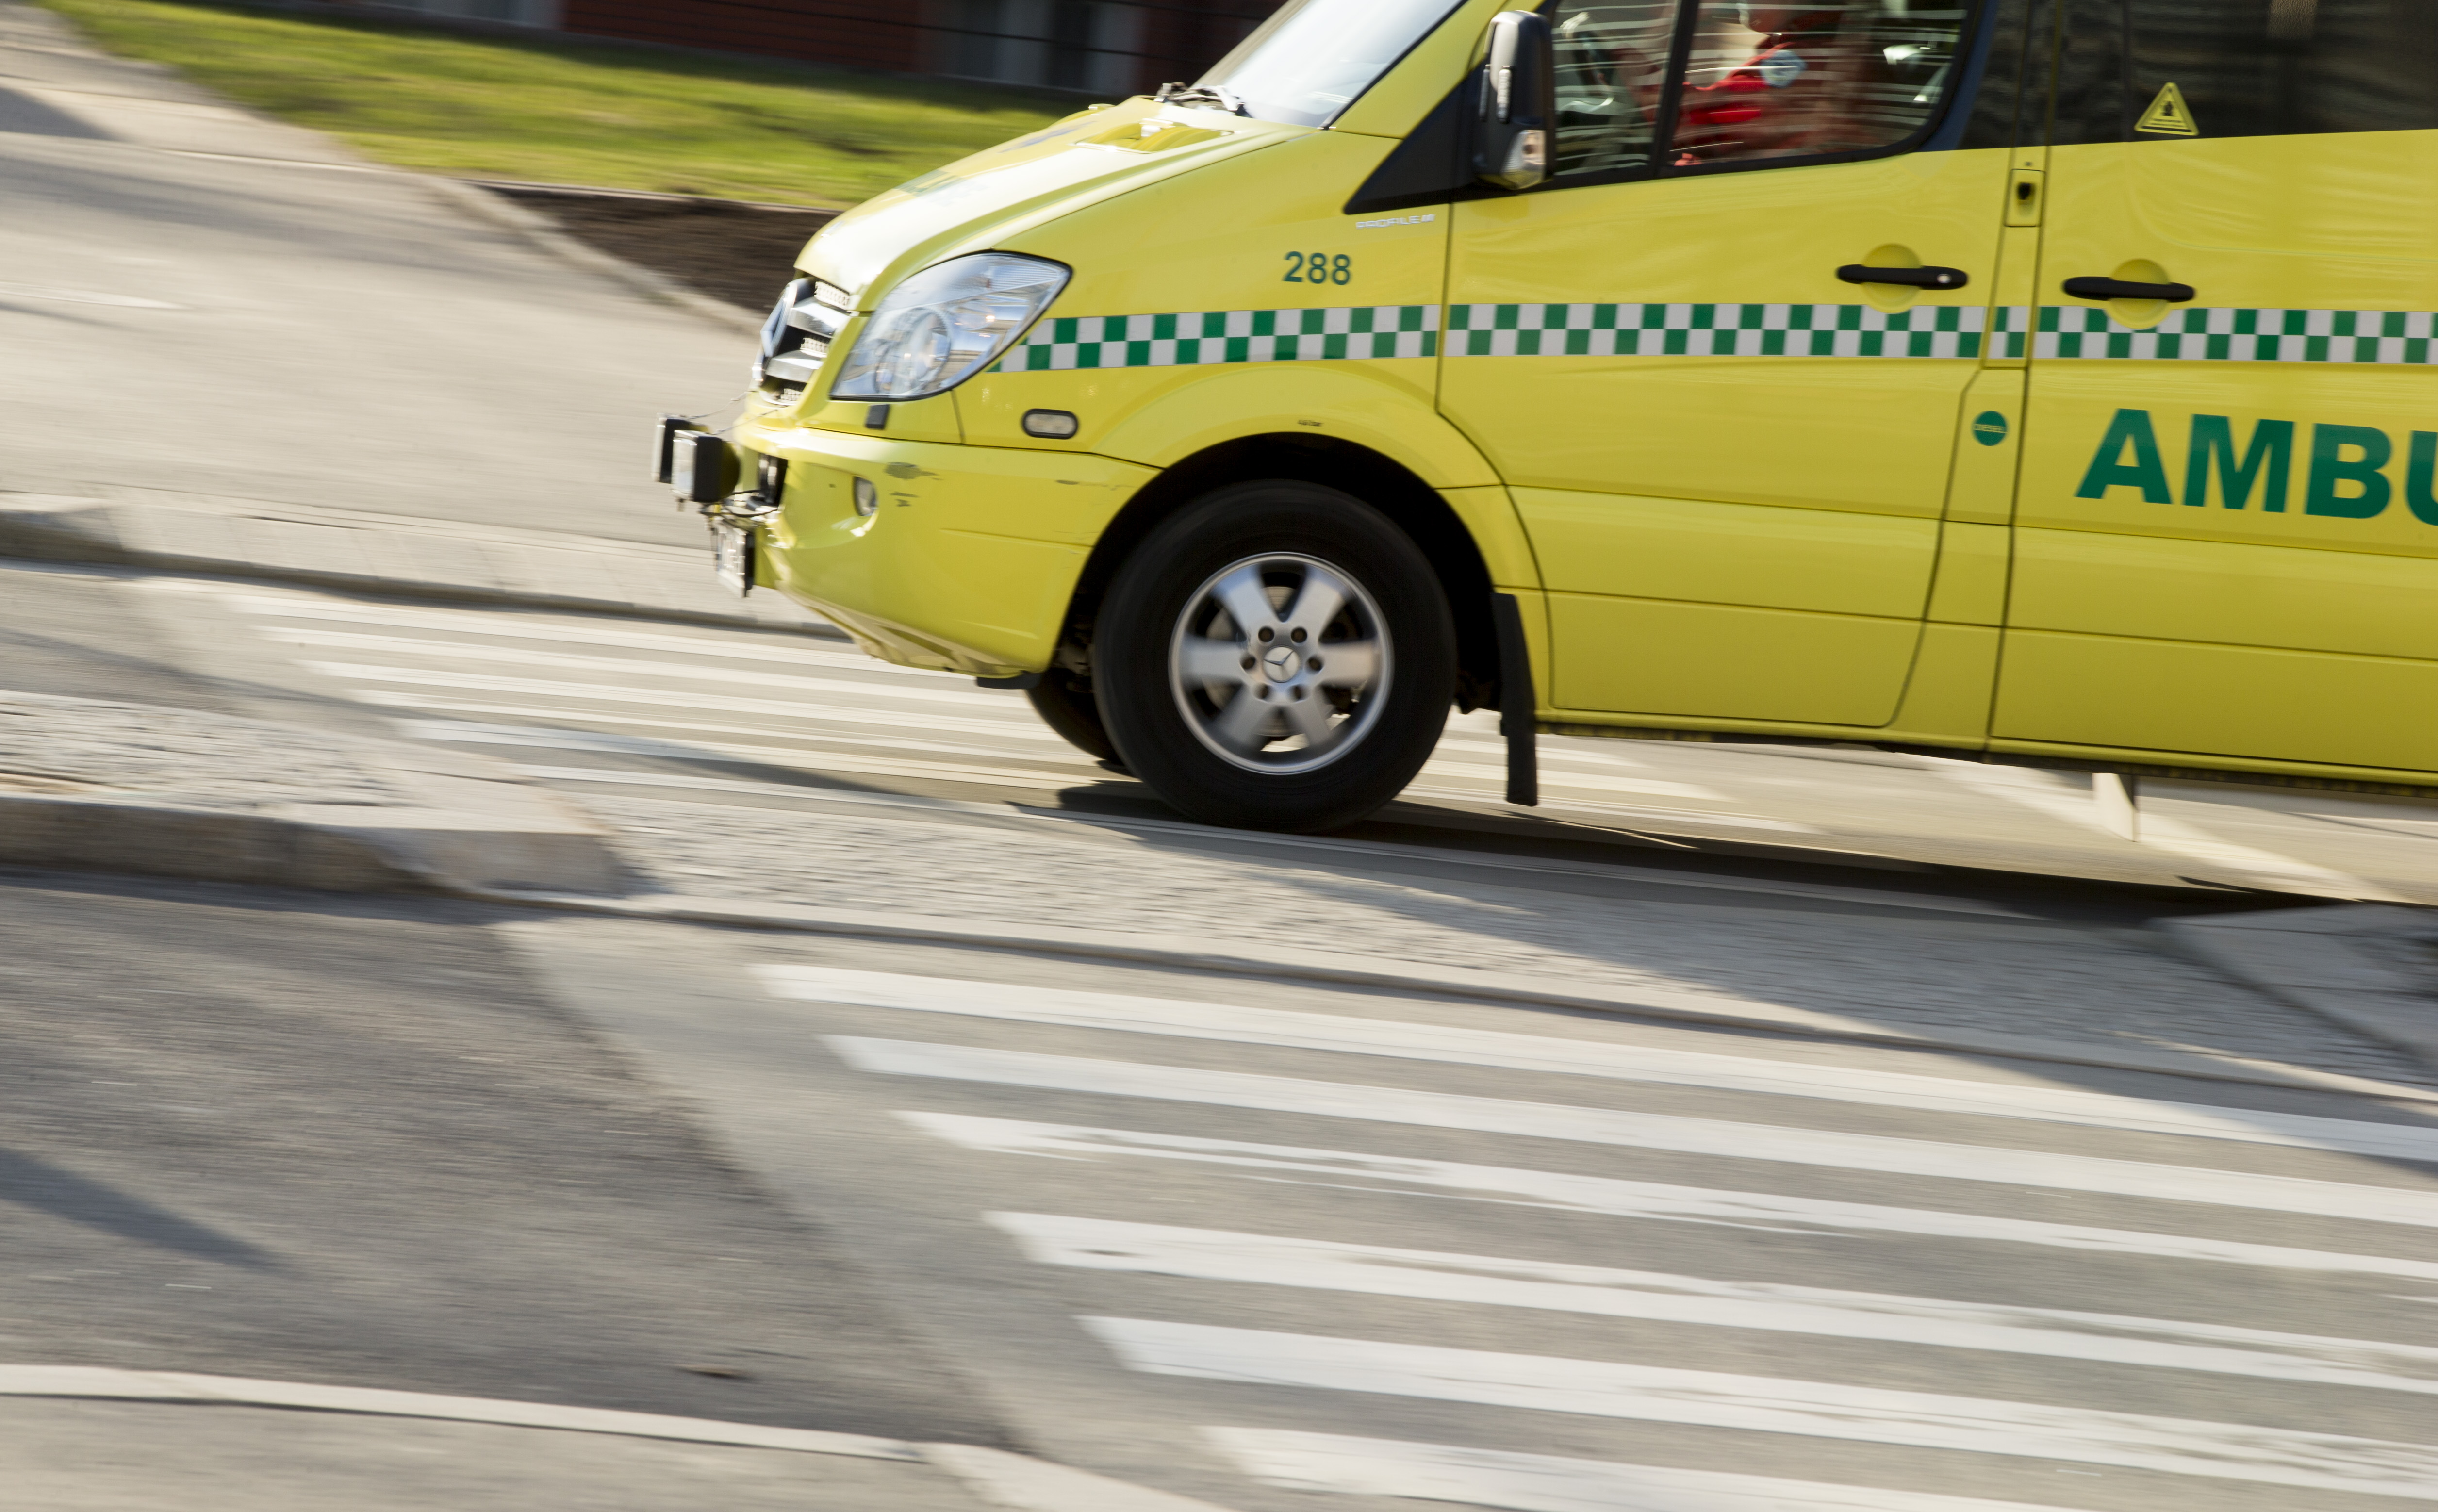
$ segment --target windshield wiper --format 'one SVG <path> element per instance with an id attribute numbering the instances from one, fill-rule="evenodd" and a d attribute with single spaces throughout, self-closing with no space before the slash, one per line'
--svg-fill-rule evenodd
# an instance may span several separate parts
<path id="1" fill-rule="evenodd" d="M 1157 101 L 1167 103 L 1200 103 L 1216 105 L 1239 115 L 1247 114 L 1242 97 L 1233 92 L 1218 86 L 1169 82 L 1160 84 L 1154 97 Z"/>

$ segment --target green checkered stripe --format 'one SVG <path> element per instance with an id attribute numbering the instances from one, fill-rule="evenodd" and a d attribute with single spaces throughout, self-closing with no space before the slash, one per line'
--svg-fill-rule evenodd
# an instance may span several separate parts
<path id="1" fill-rule="evenodd" d="M 1269 361 L 1435 357 L 1438 350 L 1439 308 L 1425 305 L 1056 318 L 1042 321 L 994 369 L 1017 372 L 1154 367 Z"/>
<path id="2" fill-rule="evenodd" d="M 2156 326 L 2137 330 L 2115 323 L 2103 307 L 2011 307 L 2001 310 L 1994 348 L 2005 356 L 2042 359 L 2299 362 L 2370 365 L 2432 365 L 2438 315 L 2428 311 L 2330 310 L 2217 308 L 2174 310 Z"/>
<path id="3" fill-rule="evenodd" d="M 1592 356 L 1787 356 L 1974 359 L 1980 355 L 1987 310 L 1978 306 L 1942 306 L 1890 312 L 1861 305 L 1643 303 L 1639 304 L 1460 304 L 1449 307 L 1448 347 L 1451 356 L 1587 355 Z"/>

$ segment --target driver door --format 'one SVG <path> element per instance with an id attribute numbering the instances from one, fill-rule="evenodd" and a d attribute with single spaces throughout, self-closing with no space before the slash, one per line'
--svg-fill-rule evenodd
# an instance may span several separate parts
<path id="1" fill-rule="evenodd" d="M 1555 704 L 1581 711 L 1874 728 L 1894 719 L 1922 630 L 1964 390 L 1979 369 L 2009 167 L 2005 142 L 1967 149 L 1958 79 L 1969 73 L 1976 7 L 1952 0 L 1862 0 L 1785 8 L 1696 0 L 1561 1 L 1549 11 L 1559 45 L 1560 125 L 1553 179 L 1534 191 L 1455 204 L 1441 408 L 1479 444 L 1510 485 L 1548 589 Z"/>

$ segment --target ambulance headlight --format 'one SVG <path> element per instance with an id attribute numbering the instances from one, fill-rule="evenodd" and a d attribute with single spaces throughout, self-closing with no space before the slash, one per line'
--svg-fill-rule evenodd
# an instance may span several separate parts
<path id="1" fill-rule="evenodd" d="M 1061 291 L 1071 274 L 1067 267 L 1048 260 L 1004 253 L 981 253 L 950 259 L 910 275 L 882 300 L 846 358 L 831 393 L 833 397 L 862 400 L 907 400 L 928 396 L 955 387 L 1000 357 Z"/>

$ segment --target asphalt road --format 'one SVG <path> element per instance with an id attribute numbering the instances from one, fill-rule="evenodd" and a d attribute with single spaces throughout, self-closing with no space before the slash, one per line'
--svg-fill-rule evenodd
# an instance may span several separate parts
<path id="1" fill-rule="evenodd" d="M 2418 1103 L 1049 958 L 214 887 L 18 874 L 0 880 L 0 1194 L 9 1214 L 0 1325 L 6 1358 L 558 1402 L 1016 1448 L 1239 1512 L 1417 1512 L 1429 1503 L 1649 1512 L 2360 1509 L 2438 1497 L 2427 1397 L 2438 1388 L 2438 1114 Z M 220 1470 L 341 1473 L 474 1454 L 476 1430 L 273 1432 L 242 1415 L 0 1409 L 0 1430 L 70 1447 L 152 1430 L 230 1504 Z M 704 1469 L 640 1450 L 521 1456 L 524 1480 L 617 1507 L 702 1503 Z M 768 1457 L 723 1468 L 741 1505 L 787 1504 Z M 932 1482 L 847 1489 L 851 1505 L 949 1504 Z"/>
<path id="2" fill-rule="evenodd" d="M 920 1332 L 968 1373 L 1020 1438 L 1054 1457 L 1234 1508 L 1393 1512 L 1421 1499 L 1524 1509 L 2202 1512 L 2361 1511 L 2438 1494 L 2429 1395 L 2438 1389 L 2437 1114 L 2351 1098 L 1639 1024 L 1610 1018 L 944 950 L 559 919 L 506 927 L 560 997 L 694 1104 L 773 1192 L 827 1221 Z"/>
<path id="3" fill-rule="evenodd" d="M 19 873 L 0 879 L 0 1359 L 398 1388 L 987 1444 L 1002 1437 L 951 1364 L 909 1337 L 812 1214 L 785 1210 L 712 1145 L 680 1100 L 565 1013 L 475 918 L 454 905 Z"/>

